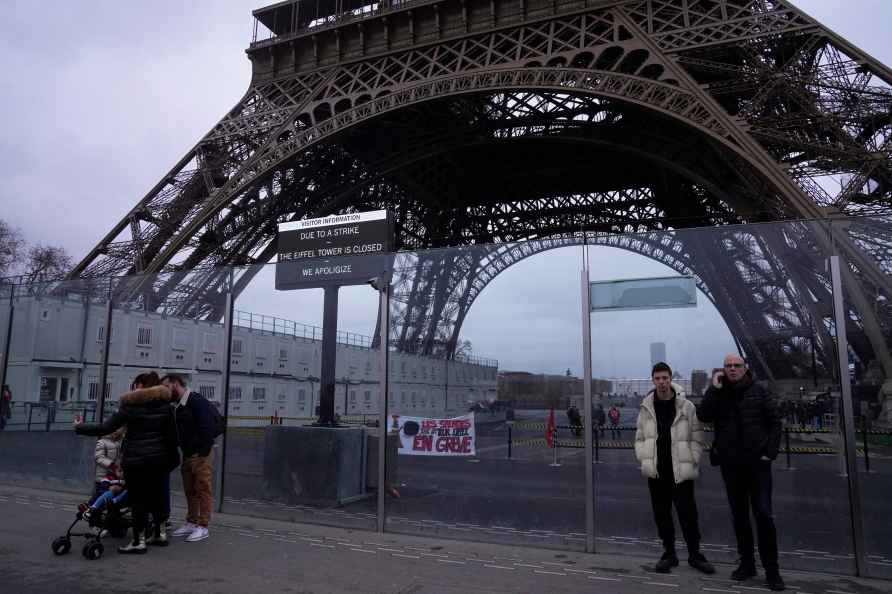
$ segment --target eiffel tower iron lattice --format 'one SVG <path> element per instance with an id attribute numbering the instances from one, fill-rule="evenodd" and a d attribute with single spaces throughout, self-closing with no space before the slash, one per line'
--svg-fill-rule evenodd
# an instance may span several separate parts
<path id="1" fill-rule="evenodd" d="M 798 374 L 796 357 L 772 357 L 779 350 L 817 353 L 820 365 L 832 368 L 832 339 L 822 320 L 831 298 L 824 270 L 808 258 L 831 242 L 805 223 L 791 224 L 785 236 L 754 235 L 733 226 L 721 235 L 727 263 L 704 256 L 719 237 L 674 234 L 674 229 L 776 220 L 816 220 L 889 209 L 892 186 L 892 71 L 785 0 L 416 0 L 367 4 L 356 0 L 309 2 L 298 0 L 255 10 L 255 37 L 248 50 L 254 73 L 248 92 L 101 241 L 73 271 L 72 278 L 161 274 L 137 293 L 147 307 L 180 315 L 220 317 L 223 266 L 267 263 L 273 256 L 277 222 L 349 211 L 386 208 L 396 216 L 396 246 L 400 251 L 391 335 L 403 351 L 452 356 L 466 312 L 485 285 L 514 262 L 547 249 L 582 243 L 610 245 L 648 256 L 696 277 L 763 374 Z M 892 337 L 892 278 L 880 262 L 892 247 L 892 229 L 875 222 L 838 227 L 832 241 L 847 261 L 852 294 L 853 346 L 875 352 L 888 377 L 892 377 L 892 358 L 886 345 Z M 478 246 L 460 253 L 412 251 L 448 246 Z M 245 267 L 233 288 L 241 291 L 257 269 Z M 868 302 L 867 293 L 888 297 Z M 844 181 L 836 193 L 830 179 Z"/>

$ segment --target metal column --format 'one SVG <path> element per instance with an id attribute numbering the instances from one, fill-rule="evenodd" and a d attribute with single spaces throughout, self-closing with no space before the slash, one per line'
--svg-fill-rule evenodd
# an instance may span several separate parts
<path id="1" fill-rule="evenodd" d="M 226 295 L 224 318 L 224 331 L 225 339 L 223 351 L 222 413 L 224 420 L 224 431 L 222 435 L 221 456 L 221 461 L 219 465 L 219 488 L 217 511 L 222 512 L 223 506 L 225 483 L 225 470 L 227 457 L 228 411 L 228 405 L 230 385 L 231 351 L 233 328 L 234 301 L 232 292 L 233 286 L 233 271 L 230 272 L 229 290 Z"/>
<path id="2" fill-rule="evenodd" d="M 592 386 L 591 314 L 590 284 L 587 257 L 584 257 L 585 266 L 581 273 L 581 295 L 583 352 L 584 388 L 584 455 L 585 477 L 586 517 L 586 552 L 595 552 L 595 515 L 594 506 L 593 447 Z"/>
<path id="3" fill-rule="evenodd" d="M 106 389 L 108 373 L 108 367 L 110 343 L 112 331 L 113 303 L 113 279 L 108 279 L 108 288 L 107 303 L 105 319 L 105 330 L 103 342 L 103 348 L 102 365 L 100 370 L 98 404 L 97 422 L 102 423 L 104 419 L 104 409 L 106 397 Z"/>
<path id="4" fill-rule="evenodd" d="M 857 575 L 862 576 L 868 575 L 864 545 L 864 537 L 861 507 L 861 498 L 856 456 L 853 407 L 848 361 L 848 344 L 846 330 L 846 311 L 842 286 L 839 256 L 831 256 L 830 261 L 834 310 L 834 318 L 836 330 L 843 418 L 843 442 L 845 449 L 845 461 L 846 465 L 855 562 Z"/>
<path id="5" fill-rule="evenodd" d="M 387 489 L 386 454 L 388 402 L 389 364 L 389 313 L 391 288 L 389 274 L 384 274 L 379 281 L 379 330 L 380 334 L 379 341 L 379 391 L 378 446 L 377 450 L 378 462 L 377 527 L 378 532 L 384 532 L 386 495 Z"/>
<path id="6" fill-rule="evenodd" d="M 10 284 L 10 297 L 9 310 L 7 322 L 7 328 L 6 339 L 3 352 L 2 367 L 0 370 L 0 388 L 6 384 L 8 366 L 11 346 L 12 328 L 14 317 L 14 310 L 15 284 Z"/>

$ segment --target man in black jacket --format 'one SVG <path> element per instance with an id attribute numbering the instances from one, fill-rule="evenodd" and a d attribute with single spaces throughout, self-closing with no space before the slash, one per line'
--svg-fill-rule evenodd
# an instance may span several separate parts
<path id="1" fill-rule="evenodd" d="M 763 386 L 755 382 L 743 359 L 735 355 L 728 355 L 724 361 L 723 371 L 716 372 L 698 410 L 698 417 L 702 422 L 713 424 L 715 432 L 712 457 L 714 464 L 720 464 L 731 510 L 741 564 L 732 574 L 732 580 L 743 581 L 756 575 L 754 545 L 749 513 L 751 504 L 758 534 L 758 549 L 766 575 L 766 586 L 773 590 L 784 590 L 784 584 L 779 572 L 777 534 L 772 512 L 771 494 L 772 488 L 771 463 L 778 455 L 782 431 L 782 425 L 776 398 Z"/>
<path id="2" fill-rule="evenodd" d="M 201 394 L 189 391 L 182 376 L 172 374 L 165 377 L 163 383 L 168 386 L 173 396 L 177 431 L 182 460 L 181 470 L 184 490 L 187 501 L 187 515 L 185 524 L 173 532 L 173 536 L 185 536 L 187 542 L 195 542 L 209 537 L 208 529 L 213 501 L 212 490 L 214 430 L 214 421 L 210 409 L 211 405 Z"/>

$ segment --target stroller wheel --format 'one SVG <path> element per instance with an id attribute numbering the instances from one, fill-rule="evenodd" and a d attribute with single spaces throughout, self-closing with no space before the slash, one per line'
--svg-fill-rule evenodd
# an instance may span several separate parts
<path id="1" fill-rule="evenodd" d="M 82 550 L 82 553 L 85 558 L 89 560 L 97 560 L 102 557 L 104 551 L 104 547 L 102 543 L 98 542 L 92 542 L 85 544 Z"/>
<path id="2" fill-rule="evenodd" d="M 55 539 L 52 543 L 51 547 L 54 554 L 59 556 L 67 554 L 71 548 L 71 542 L 69 538 L 63 536 Z"/>

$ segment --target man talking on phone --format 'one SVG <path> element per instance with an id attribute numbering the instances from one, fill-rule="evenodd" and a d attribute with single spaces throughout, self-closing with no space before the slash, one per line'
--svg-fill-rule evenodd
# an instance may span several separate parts
<path id="1" fill-rule="evenodd" d="M 724 360 L 723 369 L 715 372 L 697 413 L 701 422 L 713 424 L 715 436 L 711 458 L 713 464 L 720 466 L 731 510 L 741 565 L 730 575 L 735 581 L 743 581 L 756 576 L 754 541 L 750 518 L 750 505 L 756 521 L 759 554 L 766 574 L 766 586 L 773 591 L 785 590 L 785 586 L 779 572 L 777 534 L 772 512 L 772 485 L 771 464 L 778 454 L 782 431 L 782 426 L 776 399 L 765 386 L 755 382 L 752 374 L 741 357 L 729 354 Z"/>

